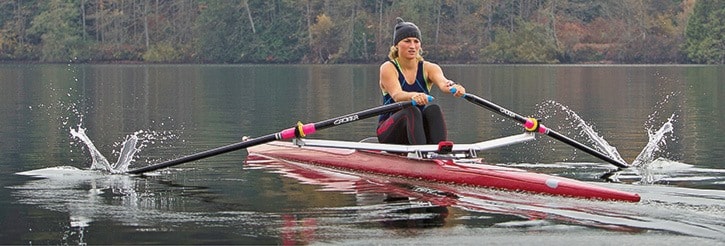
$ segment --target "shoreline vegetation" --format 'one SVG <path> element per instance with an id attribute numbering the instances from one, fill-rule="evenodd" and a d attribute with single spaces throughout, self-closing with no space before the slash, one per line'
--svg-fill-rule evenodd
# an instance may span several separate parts
<path id="1" fill-rule="evenodd" d="M 725 1 L 717 0 L 514 0 L 406 1 L 400 0 L 340 1 L 308 0 L 291 1 L 279 0 L 183 0 L 169 1 L 147 0 L 0 0 L 0 63 L 169 64 L 378 64 L 385 60 L 392 41 L 392 29 L 396 16 L 417 24 L 423 32 L 423 47 L 426 59 L 447 64 L 725 64 Z"/>

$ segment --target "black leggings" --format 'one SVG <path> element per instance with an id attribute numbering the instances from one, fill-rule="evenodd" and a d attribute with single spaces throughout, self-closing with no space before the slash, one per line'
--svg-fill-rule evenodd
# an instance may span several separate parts
<path id="1" fill-rule="evenodd" d="M 422 111 L 417 107 L 408 107 L 394 113 L 387 119 L 379 124 L 377 130 L 377 135 L 379 143 L 404 144 L 416 145 L 419 144 L 436 144 L 447 139 L 447 135 L 444 118 L 441 110 L 438 105 L 433 104 L 425 107 Z"/>

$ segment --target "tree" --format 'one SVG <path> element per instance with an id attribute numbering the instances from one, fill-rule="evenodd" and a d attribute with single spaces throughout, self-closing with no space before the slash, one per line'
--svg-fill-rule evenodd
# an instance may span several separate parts
<path id="1" fill-rule="evenodd" d="M 198 12 L 195 7 L 194 1 L 190 0 L 174 0 L 176 1 L 162 2 L 157 1 L 153 4 L 146 2 L 144 8 L 144 22 L 145 50 L 143 57 L 144 61 L 159 62 L 187 62 L 191 61 L 194 54 L 192 47 L 192 41 L 194 37 L 192 29 L 187 27 L 193 26 L 193 21 L 197 18 Z"/>
<path id="2" fill-rule="evenodd" d="M 32 40 L 28 35 L 28 29 L 31 25 L 32 19 L 41 11 L 38 6 L 42 5 L 34 1 L 12 0 L 0 0 L 0 60 L 36 60 L 39 58 Z"/>
<path id="3" fill-rule="evenodd" d="M 312 53 L 309 60 L 316 63 L 326 63 L 331 57 L 334 52 L 336 52 L 339 46 L 339 41 L 337 41 L 338 36 L 333 31 L 333 24 L 329 16 L 322 14 L 317 16 L 315 24 L 311 25 L 310 31 L 312 39 L 310 45 Z"/>
<path id="4" fill-rule="evenodd" d="M 87 48 L 89 44 L 84 38 L 84 29 L 81 25 L 80 20 L 79 4 L 75 1 L 52 0 L 47 5 L 48 9 L 42 12 L 33 19 L 32 26 L 28 31 L 30 35 L 40 36 L 41 42 L 41 61 L 52 62 L 65 62 L 71 60 L 77 60 L 84 61 L 91 57 Z"/>
<path id="5" fill-rule="evenodd" d="M 252 36 L 252 42 L 244 45 L 244 55 L 241 57 L 248 62 L 263 63 L 293 63 L 301 60 L 309 46 L 306 39 L 308 35 L 307 22 L 299 16 L 305 16 L 304 5 L 294 0 L 280 0 L 268 1 L 264 0 L 250 5 L 253 10 L 252 15 L 255 19 L 261 19 L 260 23 L 255 22 L 257 34 Z"/>
<path id="6" fill-rule="evenodd" d="M 422 29 L 425 58 L 441 62 L 483 63 L 488 62 L 515 62 L 520 63 L 565 62 L 666 63 L 687 61 L 702 63 L 722 63 L 723 1 L 707 0 L 426 0 L 410 1 L 388 0 L 176 0 L 172 1 L 150 0 L 0 0 L 0 60 L 67 61 L 71 59 L 101 61 L 197 62 L 208 63 L 365 63 L 382 61 L 387 56 L 392 38 L 392 29 L 398 16 L 415 23 Z M 318 20 L 323 15 L 328 18 L 327 22 Z M 697 11 L 693 11 L 695 2 L 699 3 Z"/>
<path id="7" fill-rule="evenodd" d="M 671 63 L 684 61 L 684 56 L 679 44 L 683 43 L 684 37 L 684 20 L 681 14 L 686 6 L 680 1 L 647 1 L 648 3 L 642 7 L 645 13 L 640 14 L 635 19 L 642 24 L 638 31 L 640 34 L 634 36 L 637 38 L 620 41 L 623 45 L 618 55 L 617 60 L 621 62 L 632 63 Z M 635 29 L 629 32 L 635 32 Z"/>
<path id="8" fill-rule="evenodd" d="M 235 27 L 246 27 L 250 25 L 242 25 L 239 20 L 243 17 L 238 10 L 239 5 L 230 1 L 210 1 L 206 3 L 205 8 L 200 14 L 195 23 L 195 33 L 197 37 L 195 48 L 201 60 L 206 62 L 213 61 L 224 63 L 236 62 L 239 58 L 243 43 L 252 42 L 251 38 L 243 38 L 243 29 Z"/>
<path id="9" fill-rule="evenodd" d="M 544 26 L 530 22 L 524 22 L 521 20 L 517 20 L 519 28 L 512 32 L 505 28 L 499 28 L 495 33 L 494 42 L 489 45 L 482 50 L 482 60 L 495 63 L 558 63 L 558 51 L 553 37 L 547 34 Z"/>
<path id="10" fill-rule="evenodd" d="M 719 0 L 698 0 L 695 5 L 693 13 L 689 19 L 685 33 L 685 42 L 683 48 L 689 59 L 693 62 L 697 63 L 720 64 L 725 64 L 725 1 Z"/>

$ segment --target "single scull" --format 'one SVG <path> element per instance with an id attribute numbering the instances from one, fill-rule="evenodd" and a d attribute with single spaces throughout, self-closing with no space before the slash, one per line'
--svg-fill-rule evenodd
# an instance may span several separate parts
<path id="1" fill-rule="evenodd" d="M 332 168 L 361 172 L 365 172 L 434 182 L 476 186 L 509 190 L 592 199 L 638 202 L 641 197 L 637 194 L 608 188 L 576 180 L 483 163 L 474 154 L 479 151 L 535 139 L 531 132 L 518 135 L 471 144 L 456 145 L 451 143 L 440 145 L 397 145 L 373 143 L 304 139 L 297 139 L 293 142 L 285 141 L 276 141 L 248 148 L 250 160 L 270 159 L 288 162 L 297 162 Z"/>

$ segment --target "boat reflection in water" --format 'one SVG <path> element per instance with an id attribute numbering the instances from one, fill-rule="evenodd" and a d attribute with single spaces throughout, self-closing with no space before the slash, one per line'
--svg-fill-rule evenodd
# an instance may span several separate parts
<path id="1" fill-rule="evenodd" d="M 332 231 L 346 230 L 345 227 L 366 229 L 387 228 L 402 236 L 409 236 L 418 234 L 421 229 L 442 227 L 446 225 L 446 220 L 449 214 L 448 206 L 438 205 L 430 201 L 424 201 L 417 198 L 407 196 L 402 192 L 393 191 L 390 189 L 386 191 L 373 191 L 371 186 L 365 180 L 361 179 L 350 183 L 349 189 L 340 190 L 338 185 L 338 192 L 355 192 L 355 206 L 328 208 L 321 208 L 317 211 L 296 212 L 292 214 L 282 214 L 282 225 L 280 231 L 280 238 L 283 245 L 296 245 L 313 243 L 317 241 L 334 240 L 339 240 L 338 235 L 349 233 L 337 233 Z M 309 184 L 309 176 L 302 181 Z"/>
<path id="2" fill-rule="evenodd" d="M 286 177 L 294 179 L 301 183 L 318 186 L 317 190 L 325 192 L 337 192 L 354 195 L 355 206 L 346 206 L 319 208 L 320 211 L 313 212 L 318 219 L 302 218 L 300 214 L 282 216 L 285 220 L 282 236 L 288 241 L 299 243 L 311 242 L 306 240 L 291 240 L 290 236 L 295 235 L 291 231 L 303 232 L 308 235 L 298 235 L 293 237 L 298 239 L 311 238 L 315 232 L 309 226 L 325 222 L 317 221 L 321 218 L 337 221 L 335 223 L 353 224 L 357 227 L 368 228 L 377 228 L 381 227 L 400 230 L 411 229 L 440 227 L 445 226 L 449 213 L 449 206 L 455 204 L 458 197 L 454 194 L 429 189 L 409 183 L 392 180 L 380 176 L 368 175 L 363 176 L 338 170 L 334 170 L 301 163 L 292 163 L 261 158 L 250 156 L 246 161 L 245 169 L 260 169 L 280 174 Z M 413 233 L 414 229 L 404 234 Z M 300 228 L 293 230 L 290 226 Z M 326 218 L 327 216 L 339 218 Z"/>
<path id="3" fill-rule="evenodd" d="M 347 212 L 356 214 L 345 218 L 358 228 L 379 227 L 394 229 L 403 234 L 417 234 L 423 228 L 467 226 L 470 224 L 479 227 L 523 228 L 565 225 L 576 228 L 587 226 L 622 232 L 635 232 L 643 229 L 636 226 L 627 226 L 629 220 L 637 220 L 636 216 L 625 211 L 620 213 L 614 206 L 624 206 L 628 203 L 572 198 L 501 190 L 439 183 L 366 173 L 352 172 L 297 162 L 285 161 L 250 155 L 244 169 L 262 169 L 294 179 L 301 183 L 319 186 L 318 191 L 339 192 L 355 195 L 356 206 L 346 207 L 321 208 L 325 210 L 334 210 L 337 217 Z M 325 222 L 317 221 L 319 226 Z"/>
<path id="4" fill-rule="evenodd" d="M 346 224 L 358 229 L 373 228 L 388 228 L 403 236 L 417 235 L 425 228 L 468 226 L 469 223 L 478 227 L 535 227 L 543 225 L 569 224 L 590 226 L 618 231 L 639 231 L 640 228 L 621 226 L 616 223 L 604 223 L 582 218 L 604 213 L 609 217 L 617 213 L 591 204 L 601 203 L 610 205 L 611 202 L 522 193 L 476 187 L 469 187 L 437 183 L 366 173 L 352 172 L 297 162 L 285 161 L 250 155 L 246 162 L 245 169 L 261 169 L 293 179 L 303 184 L 318 186 L 317 190 L 324 192 L 336 192 L 354 195 L 354 206 L 345 205 L 334 207 L 316 208 L 323 211 L 308 211 L 316 219 L 302 218 L 305 213 L 297 213 L 287 218 L 286 226 L 296 226 L 297 230 L 290 228 L 283 229 L 283 237 L 287 237 L 286 241 L 301 243 L 311 242 L 302 238 L 310 239 L 316 236 L 324 238 L 328 235 L 347 234 L 330 232 L 330 230 L 346 230 L 339 228 L 327 228 L 325 224 L 335 225 Z M 325 227 L 325 232 L 317 231 L 309 225 L 317 227 Z M 297 231 L 297 235 L 290 239 L 291 231 Z"/>

